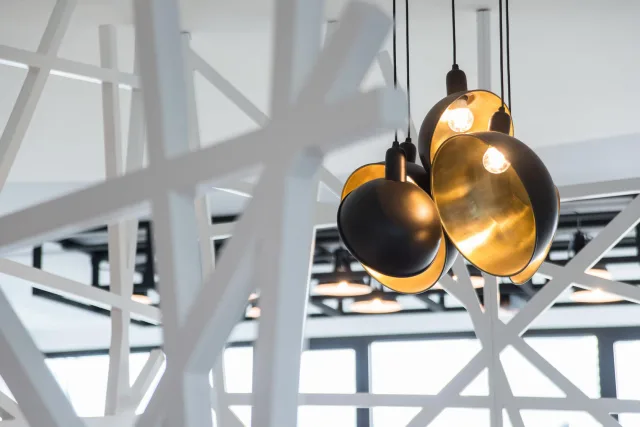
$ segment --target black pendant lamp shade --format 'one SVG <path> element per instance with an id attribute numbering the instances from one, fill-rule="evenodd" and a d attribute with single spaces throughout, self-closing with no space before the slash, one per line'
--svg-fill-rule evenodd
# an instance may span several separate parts
<path id="1" fill-rule="evenodd" d="M 429 168 L 436 153 L 443 143 L 451 137 L 463 133 L 489 131 L 492 117 L 501 106 L 502 102 L 499 96 L 491 92 L 483 90 L 475 90 L 469 91 L 465 89 L 449 94 L 432 107 L 424 119 L 419 132 L 418 143 L 418 149 L 421 161 L 425 168 Z M 509 135 L 513 136 L 513 123 L 509 129 Z M 453 124 L 457 131 L 449 124 Z"/>
<path id="2" fill-rule="evenodd" d="M 396 277 L 382 274 L 363 263 L 365 269 L 372 277 L 385 286 L 397 292 L 408 294 L 413 294 L 423 292 L 435 285 L 443 274 L 450 270 L 457 255 L 455 247 L 441 229 L 441 241 L 435 258 L 429 267 L 421 273 L 411 277 Z M 341 198 L 343 199 L 352 191 L 367 182 L 385 177 L 385 166 L 383 162 L 363 166 L 352 173 L 345 182 Z M 430 194 L 430 174 L 422 167 L 407 160 L 406 165 L 406 181 L 416 184 L 426 192 Z M 416 150 L 413 144 L 401 143 L 400 147 L 405 151 L 408 160 Z"/>
<path id="3" fill-rule="evenodd" d="M 451 137 L 440 148 L 433 159 L 432 174 L 432 194 L 446 233 L 461 254 L 470 262 L 482 271 L 497 276 L 515 276 L 523 272 L 530 263 L 543 257 L 554 236 L 557 227 L 559 211 L 557 193 L 549 172 L 536 154 L 526 145 L 511 136 L 498 132 L 479 132 Z"/>
<path id="4" fill-rule="evenodd" d="M 340 204 L 337 221 L 339 233 L 346 247 L 359 262 L 382 274 L 395 277 L 409 277 L 414 276 L 426 270 L 436 257 L 440 243 L 442 233 L 436 208 L 430 196 L 418 186 L 406 181 L 406 164 L 404 152 L 395 144 L 387 152 L 385 166 L 385 178 L 374 179 L 363 184 L 347 194 Z"/>

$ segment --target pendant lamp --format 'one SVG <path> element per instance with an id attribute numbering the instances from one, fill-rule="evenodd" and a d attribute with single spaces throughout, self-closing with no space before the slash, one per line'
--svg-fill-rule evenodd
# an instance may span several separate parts
<path id="1" fill-rule="evenodd" d="M 407 293 L 416 293 L 424 291 L 434 285 L 443 273 L 449 269 L 455 257 L 455 251 L 452 245 L 444 240 L 444 235 L 430 198 L 427 193 L 430 187 L 430 178 L 425 169 L 415 164 L 417 151 L 411 140 L 410 74 L 409 59 L 409 23 L 408 0 L 406 0 L 407 70 L 407 86 L 409 122 L 406 141 L 399 145 L 396 132 L 394 145 L 399 147 L 402 158 L 397 157 L 397 150 L 393 147 L 387 154 L 387 163 L 367 164 L 353 172 L 346 182 L 342 192 L 343 204 L 349 204 L 348 200 L 352 193 L 361 192 L 363 187 L 369 186 L 371 182 L 383 183 L 390 167 L 395 167 L 389 160 L 402 162 L 406 180 L 405 187 L 409 184 L 414 186 L 412 193 L 421 197 L 410 196 L 409 191 L 405 196 L 399 193 L 395 195 L 399 205 L 395 206 L 395 202 L 388 201 L 387 213 L 392 213 L 391 207 L 399 208 L 393 213 L 392 224 L 402 216 L 416 214 L 424 216 L 425 221 L 416 229 L 408 234 L 403 230 L 404 236 L 397 241 L 398 248 L 389 247 L 386 240 L 370 240 L 369 250 L 376 248 L 387 252 L 374 263 L 367 262 L 362 255 L 353 252 L 358 249 L 352 247 L 345 241 L 346 245 L 371 276 L 384 285 L 398 292 Z M 397 263 L 396 257 L 406 258 L 422 252 L 426 255 L 421 266 L 410 271 L 391 267 L 384 264 Z M 393 20 L 394 24 L 393 41 L 394 85 L 397 86 L 396 35 L 396 5 L 393 1 Z M 418 252 L 406 245 L 408 238 L 422 240 L 417 242 Z M 341 234 L 349 234 L 349 226 L 343 228 L 339 212 L 338 223 Z M 374 230 L 385 225 L 377 222 L 370 225 Z M 392 228 L 385 230 L 392 237 L 398 234 Z M 361 234 L 368 233 L 365 227 Z M 371 217 L 363 211 L 364 216 Z"/>
<path id="2" fill-rule="evenodd" d="M 334 253 L 334 271 L 331 273 L 320 275 L 318 284 L 313 289 L 313 294 L 334 297 L 349 297 L 366 295 L 372 292 L 372 288 L 363 282 L 361 273 L 357 278 L 351 270 L 348 251 L 341 249 L 337 249 Z"/>
<path id="3" fill-rule="evenodd" d="M 395 297 L 381 290 L 376 290 L 367 296 L 358 298 L 351 304 L 350 308 L 351 312 L 363 314 L 382 314 L 393 313 L 401 311 L 402 307 L 400 303 L 398 303 Z"/>
<path id="4" fill-rule="evenodd" d="M 432 194 L 446 233 L 461 254 L 480 270 L 495 276 L 515 276 L 518 281 L 527 276 L 534 274 L 544 258 L 557 228 L 559 212 L 557 190 L 546 167 L 536 154 L 525 144 L 510 135 L 513 128 L 504 100 L 504 76 L 502 62 L 502 0 L 500 0 L 500 36 L 502 104 L 493 115 L 490 122 L 489 131 L 458 134 L 447 139 L 439 146 L 433 157 L 431 171 Z M 532 267 L 524 273 L 528 266 Z"/>
<path id="5" fill-rule="evenodd" d="M 490 122 L 494 114 L 503 104 L 500 97 L 492 92 L 485 90 L 468 90 L 466 74 L 458 67 L 457 58 L 455 0 L 451 1 L 453 45 L 453 65 L 446 77 L 447 96 L 434 105 L 425 117 L 419 132 L 418 145 L 421 161 L 426 169 L 430 166 L 437 151 L 445 140 L 453 136 L 462 133 L 485 131 L 489 130 Z M 508 135 L 513 135 L 513 126 L 510 121 L 507 131 Z M 508 108 L 504 110 L 509 114 Z"/>
<path id="6" fill-rule="evenodd" d="M 442 233 L 435 205 L 429 195 L 418 186 L 406 181 L 406 162 L 404 153 L 396 140 L 393 146 L 387 152 L 385 166 L 385 178 L 374 179 L 361 185 L 351 192 L 342 200 L 338 210 L 337 222 L 339 233 L 346 247 L 358 261 L 379 273 L 395 277 L 410 277 L 421 273 L 427 269 L 437 255 Z"/>

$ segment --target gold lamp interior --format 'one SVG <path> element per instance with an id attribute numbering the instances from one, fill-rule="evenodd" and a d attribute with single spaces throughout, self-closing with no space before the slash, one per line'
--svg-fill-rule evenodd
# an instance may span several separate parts
<path id="1" fill-rule="evenodd" d="M 447 256 L 447 251 L 443 232 L 440 246 L 433 262 L 426 270 L 416 276 L 401 278 L 385 275 L 374 270 L 363 264 L 363 266 L 368 274 L 387 287 L 398 292 L 410 294 L 423 292 L 435 284 L 442 274 L 445 264 Z M 385 177 L 385 164 L 369 164 L 359 168 L 351 174 L 344 185 L 341 197 L 343 199 L 352 191 L 369 181 Z M 415 184 L 415 183 L 408 175 L 406 180 Z"/>
<path id="2" fill-rule="evenodd" d="M 489 130 L 490 121 L 494 113 L 499 109 L 502 104 L 501 98 L 492 92 L 481 90 L 476 90 L 465 92 L 459 92 L 446 97 L 435 106 L 426 118 L 428 128 L 433 129 L 432 132 L 427 131 L 427 135 L 431 135 L 430 139 L 429 160 L 432 163 L 436 153 L 444 141 L 453 136 L 460 134 L 451 129 L 448 123 L 448 115 L 452 109 L 456 107 L 458 101 L 466 97 L 467 107 L 473 115 L 473 123 L 467 133 L 485 131 Z M 510 129 L 509 135 L 513 135 L 513 122 Z M 504 110 L 510 115 L 508 108 Z"/>
<path id="3" fill-rule="evenodd" d="M 449 139 L 438 151 L 432 165 L 432 193 L 446 233 L 461 254 L 479 269 L 496 276 L 514 276 L 522 272 L 532 260 L 536 246 L 536 224 L 531 201 L 523 183 L 513 167 L 499 174 L 489 172 L 483 165 L 483 156 L 491 146 L 479 138 L 466 134 Z"/>

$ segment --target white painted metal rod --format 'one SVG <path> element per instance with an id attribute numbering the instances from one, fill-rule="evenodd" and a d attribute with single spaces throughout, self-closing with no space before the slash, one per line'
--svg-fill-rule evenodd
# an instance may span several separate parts
<path id="1" fill-rule="evenodd" d="M 147 393 L 162 368 L 165 358 L 163 351 L 158 349 L 155 349 L 151 351 L 147 360 L 141 371 L 131 387 L 129 401 L 129 410 L 135 411 Z"/>
<path id="2" fill-rule="evenodd" d="M 91 83 L 99 84 L 103 82 L 108 82 L 117 84 L 122 88 L 139 88 L 140 85 L 138 76 L 128 73 L 61 58 L 54 57 L 9 46 L 0 45 L 0 64 L 21 68 L 33 68 L 50 70 L 50 74 Z"/>
<path id="3" fill-rule="evenodd" d="M 0 272 L 12 276 L 31 282 L 32 286 L 57 293 L 65 294 L 70 294 L 75 298 L 87 300 L 93 304 L 107 308 L 114 307 L 128 311 L 132 314 L 151 322 L 158 323 L 161 321 L 161 313 L 158 308 L 135 302 L 130 299 L 123 298 L 113 293 L 63 277 L 59 276 L 19 263 L 6 259 L 0 259 Z"/>

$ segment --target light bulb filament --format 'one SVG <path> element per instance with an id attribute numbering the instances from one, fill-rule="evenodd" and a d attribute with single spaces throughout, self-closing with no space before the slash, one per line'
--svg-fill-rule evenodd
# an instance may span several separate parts
<path id="1" fill-rule="evenodd" d="M 500 174 L 506 171 L 510 167 L 510 163 L 505 157 L 497 148 L 493 147 L 489 147 L 485 153 L 483 157 L 483 165 L 487 171 L 493 174 Z"/>
<path id="2" fill-rule="evenodd" d="M 449 126 L 452 131 L 460 133 L 466 132 L 470 130 L 474 121 L 474 116 L 468 106 L 468 103 L 466 97 L 462 97 L 452 103 L 451 107 L 445 112 L 447 121 Z"/>

